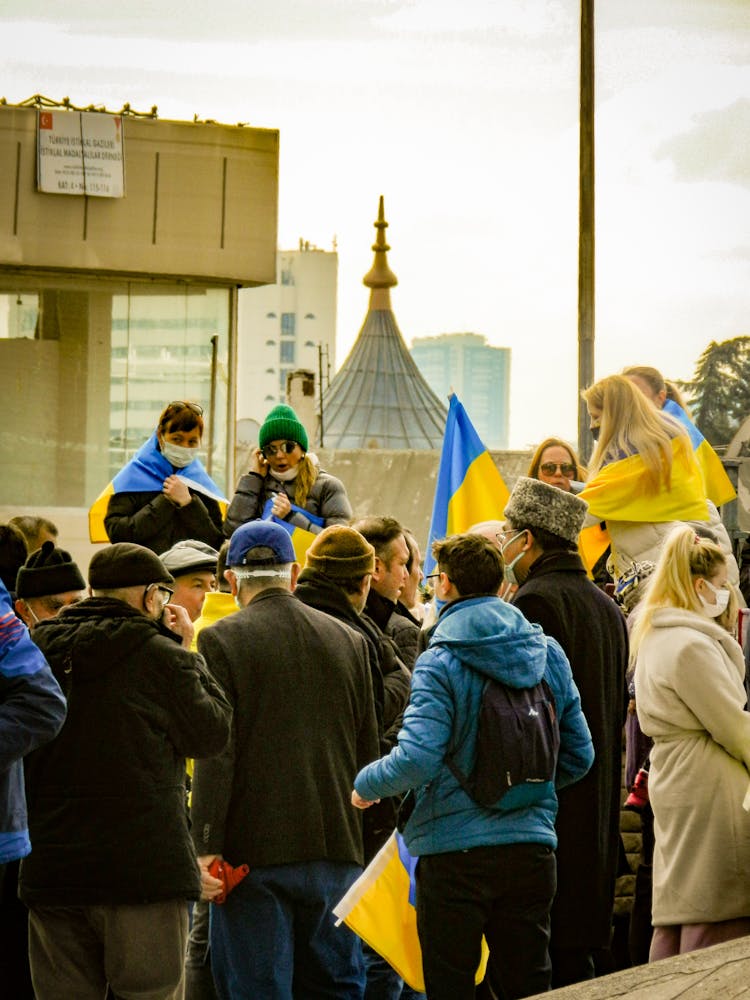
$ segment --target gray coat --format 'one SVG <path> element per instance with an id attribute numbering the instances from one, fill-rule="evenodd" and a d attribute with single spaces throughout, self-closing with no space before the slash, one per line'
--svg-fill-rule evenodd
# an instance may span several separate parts
<path id="1" fill-rule="evenodd" d="M 240 478 L 235 494 L 227 512 L 224 527 L 225 536 L 229 537 L 241 524 L 260 518 L 266 503 L 273 493 L 285 492 L 294 505 L 295 482 L 281 482 L 269 471 L 265 477 L 252 471 Z M 352 516 L 352 511 L 343 482 L 321 470 L 313 484 L 305 505 L 305 510 L 325 521 L 322 527 L 297 512 L 292 511 L 286 520 L 296 526 L 316 534 L 331 524 L 348 524 Z"/>

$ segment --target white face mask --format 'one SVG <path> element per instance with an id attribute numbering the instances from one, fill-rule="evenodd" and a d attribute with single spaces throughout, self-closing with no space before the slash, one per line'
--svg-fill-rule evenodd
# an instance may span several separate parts
<path id="1" fill-rule="evenodd" d="M 729 591 L 725 588 L 715 588 L 709 581 L 704 578 L 704 582 L 713 592 L 716 598 L 716 603 L 712 604 L 706 601 L 701 594 L 698 595 L 702 605 L 702 610 L 703 614 L 710 618 L 715 618 L 720 616 L 726 609 L 728 605 L 730 597 Z"/>
<path id="2" fill-rule="evenodd" d="M 299 467 L 298 465 L 283 471 L 275 471 L 271 470 L 270 475 L 277 480 L 284 482 L 291 482 L 296 478 L 299 472 Z"/>
<path id="3" fill-rule="evenodd" d="M 520 586 L 520 582 L 516 576 L 514 567 L 524 555 L 525 550 L 521 550 L 515 558 L 509 563 L 505 563 L 504 568 L 504 577 L 506 582 L 512 586 Z M 506 542 L 501 549 L 501 554 L 504 558 L 505 549 L 516 540 L 526 534 L 525 530 L 519 532 Z"/>
<path id="4" fill-rule="evenodd" d="M 170 464 L 177 468 L 183 468 L 189 465 L 197 456 L 196 449 L 189 448 L 172 444 L 166 441 L 162 441 L 160 448 L 161 452 Z"/>

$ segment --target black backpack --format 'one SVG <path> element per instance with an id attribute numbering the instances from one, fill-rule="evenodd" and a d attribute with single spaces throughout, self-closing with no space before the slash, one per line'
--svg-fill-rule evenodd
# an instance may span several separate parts
<path id="1" fill-rule="evenodd" d="M 511 788 L 554 781 L 560 743 L 560 734 L 554 695 L 544 678 L 535 687 L 518 689 L 489 678 L 484 685 L 480 709 L 475 762 L 471 775 L 467 777 L 457 766 L 453 754 L 445 758 L 445 763 L 470 797 L 479 804 L 487 808 L 497 805 Z"/>

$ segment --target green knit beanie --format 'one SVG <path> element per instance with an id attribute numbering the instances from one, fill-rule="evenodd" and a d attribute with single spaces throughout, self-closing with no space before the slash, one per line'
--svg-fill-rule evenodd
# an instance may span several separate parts
<path id="1" fill-rule="evenodd" d="M 285 440 L 297 442 L 305 453 L 308 449 L 308 437 L 305 429 L 292 408 L 286 405 L 278 405 L 270 411 L 259 431 L 259 447 L 262 448 L 271 442 Z"/>

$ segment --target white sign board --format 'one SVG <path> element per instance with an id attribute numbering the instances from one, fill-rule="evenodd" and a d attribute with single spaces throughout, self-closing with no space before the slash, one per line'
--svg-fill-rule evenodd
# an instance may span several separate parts
<path id="1" fill-rule="evenodd" d="M 39 110 L 38 115 L 38 131 L 37 185 L 40 192 L 119 198 L 124 197 L 124 167 L 122 117 L 106 113 Z"/>

